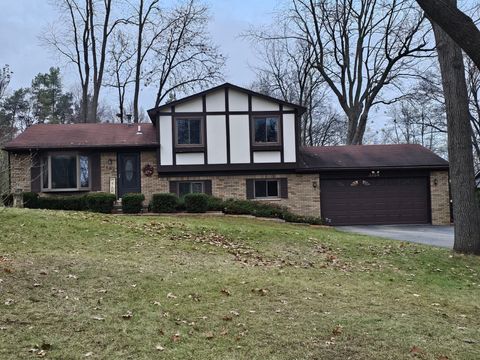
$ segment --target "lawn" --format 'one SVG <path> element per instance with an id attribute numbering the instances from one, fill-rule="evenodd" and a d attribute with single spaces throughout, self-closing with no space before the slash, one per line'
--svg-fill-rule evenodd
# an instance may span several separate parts
<path id="1" fill-rule="evenodd" d="M 0 212 L 0 359 L 48 358 L 55 359 L 344 359 L 480 359 L 480 258 L 453 254 L 449 250 L 338 232 L 330 228 L 312 227 L 233 217 L 161 217 L 100 215 L 90 213 L 8 209 Z"/>

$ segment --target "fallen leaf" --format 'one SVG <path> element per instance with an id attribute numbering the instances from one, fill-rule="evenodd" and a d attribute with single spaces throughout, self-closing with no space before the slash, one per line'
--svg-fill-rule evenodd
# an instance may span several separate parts
<path id="1" fill-rule="evenodd" d="M 226 289 L 222 289 L 221 292 L 223 294 L 227 296 L 231 296 L 231 292 L 230 291 Z"/>
<path id="2" fill-rule="evenodd" d="M 124 319 L 128 319 L 127 320 L 132 318 L 133 315 L 131 311 L 127 311 L 126 313 L 122 315 L 123 320 Z"/>
<path id="3" fill-rule="evenodd" d="M 13 299 L 7 298 L 9 299 L 6 299 L 4 303 L 5 305 L 10 306 L 10 305 L 14 304 L 15 301 Z"/>
<path id="4" fill-rule="evenodd" d="M 72 274 L 70 274 L 66 276 L 68 277 L 66 278 L 77 279 L 77 276 Z"/>
<path id="5" fill-rule="evenodd" d="M 106 319 L 103 317 L 97 316 L 93 316 L 92 319 L 99 321 L 103 321 Z"/>
<path id="6" fill-rule="evenodd" d="M 156 350 L 161 351 L 163 351 L 165 348 L 164 347 L 160 345 L 156 345 Z"/>
<path id="7" fill-rule="evenodd" d="M 86 352 L 88 353 L 84 354 L 84 357 L 89 357 L 93 355 L 93 352 Z"/>
<path id="8" fill-rule="evenodd" d="M 336 336 L 342 335 L 341 334 L 343 330 L 343 327 L 340 325 L 336 325 L 334 329 L 333 328 L 332 333 L 335 337 Z"/>
<path id="9" fill-rule="evenodd" d="M 173 335 L 172 335 L 171 339 L 173 342 L 177 342 L 180 341 L 181 336 L 180 335 L 178 332 L 176 333 Z"/>
<path id="10" fill-rule="evenodd" d="M 213 332 L 209 331 L 210 332 L 205 333 L 205 337 L 208 339 L 210 339 L 214 338 L 214 336 Z"/>
<path id="11" fill-rule="evenodd" d="M 233 317 L 232 319 L 232 316 L 227 315 L 222 318 L 224 321 L 232 321 Z"/>
<path id="12" fill-rule="evenodd" d="M 229 312 L 231 313 L 231 314 L 235 316 L 239 316 L 240 315 L 239 312 L 238 312 L 234 310 L 233 310 Z"/>
<path id="13" fill-rule="evenodd" d="M 169 293 L 167 294 L 167 298 L 175 299 L 178 297 L 174 295 L 175 294 Z"/>
<path id="14" fill-rule="evenodd" d="M 417 356 L 421 356 L 426 353 L 420 348 L 416 346 L 413 346 L 409 351 L 411 355 L 415 357 Z"/>
<path id="15" fill-rule="evenodd" d="M 157 301 L 153 301 L 155 302 L 152 304 L 159 306 L 161 305 L 161 303 Z"/>
<path id="16" fill-rule="evenodd" d="M 445 355 L 441 355 L 437 357 L 437 360 L 449 360 L 449 357 Z"/>
<path id="17" fill-rule="evenodd" d="M 477 343 L 477 341 L 472 339 L 464 339 L 463 341 L 466 343 L 473 344 Z"/>

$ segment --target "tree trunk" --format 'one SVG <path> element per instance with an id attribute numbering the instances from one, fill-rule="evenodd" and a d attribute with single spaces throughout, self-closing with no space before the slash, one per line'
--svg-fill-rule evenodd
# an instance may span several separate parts
<path id="1" fill-rule="evenodd" d="M 475 253 L 480 254 L 480 213 L 474 191 L 474 175 L 470 119 L 467 90 L 463 57 L 461 49 L 440 26 L 432 22 L 436 41 L 446 108 L 448 136 L 448 147 L 450 166 L 451 189 L 453 201 L 453 213 L 455 224 L 455 235 L 454 250 L 463 253 Z M 445 0 L 451 5 L 456 7 L 456 0 Z"/>
<path id="2" fill-rule="evenodd" d="M 434 22 L 448 34 L 465 52 L 472 60 L 480 70 L 480 31 L 477 27 L 472 19 L 457 8 L 456 1 L 455 3 L 450 0 L 417 0 L 417 2 L 424 11 L 429 19 Z"/>

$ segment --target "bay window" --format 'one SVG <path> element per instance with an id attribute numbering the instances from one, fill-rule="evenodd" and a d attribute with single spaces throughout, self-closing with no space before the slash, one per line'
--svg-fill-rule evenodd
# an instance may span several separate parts
<path id="1" fill-rule="evenodd" d="M 75 153 L 53 153 L 43 157 L 41 166 L 42 172 L 42 189 L 45 191 L 64 191 L 89 190 L 90 186 L 90 178 L 91 174 L 89 157 L 86 155 Z"/>

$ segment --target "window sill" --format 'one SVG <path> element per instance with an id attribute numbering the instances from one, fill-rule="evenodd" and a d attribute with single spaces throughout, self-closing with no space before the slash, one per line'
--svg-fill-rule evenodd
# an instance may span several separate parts
<path id="1" fill-rule="evenodd" d="M 252 150 L 255 151 L 281 151 L 282 149 L 282 144 L 269 144 L 263 145 L 257 144 L 253 144 L 252 146 Z"/>
<path id="2" fill-rule="evenodd" d="M 175 153 L 193 153 L 204 152 L 205 150 L 205 146 L 201 145 L 202 146 L 197 146 L 197 145 L 195 146 L 176 146 L 175 149 Z"/>
<path id="3" fill-rule="evenodd" d="M 283 199 L 279 197 L 266 197 L 264 198 L 254 198 L 250 200 L 257 201 L 280 201 Z"/>
<path id="4" fill-rule="evenodd" d="M 92 190 L 88 188 L 82 188 L 80 189 L 42 189 L 41 192 L 44 193 L 58 193 L 75 192 L 89 192 Z"/>

